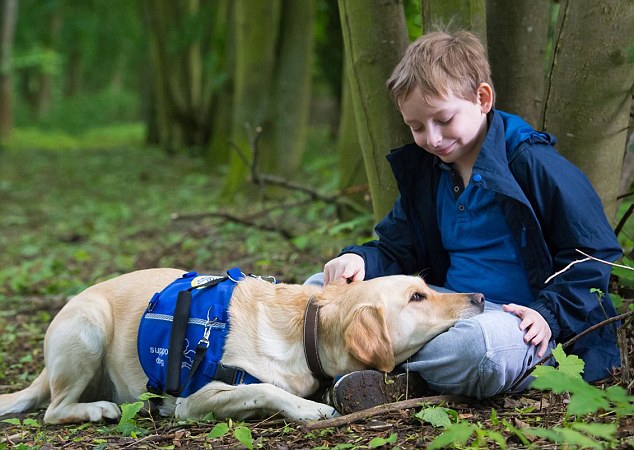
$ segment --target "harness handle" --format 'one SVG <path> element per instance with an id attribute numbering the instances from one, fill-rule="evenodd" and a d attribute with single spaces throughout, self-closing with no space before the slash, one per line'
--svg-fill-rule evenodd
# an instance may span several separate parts
<path id="1" fill-rule="evenodd" d="M 187 323 L 189 319 L 192 299 L 192 293 L 188 290 L 183 290 L 178 292 L 177 301 L 175 307 L 169 345 L 169 351 L 167 360 L 166 379 L 166 393 L 174 396 L 178 396 L 182 390 L 180 381 L 184 344 L 186 333 Z"/>

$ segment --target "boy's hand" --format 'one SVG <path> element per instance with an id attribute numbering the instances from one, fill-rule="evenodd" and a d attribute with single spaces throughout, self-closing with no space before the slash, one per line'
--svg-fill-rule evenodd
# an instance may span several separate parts
<path id="1" fill-rule="evenodd" d="M 346 253 L 327 262 L 324 267 L 324 285 L 342 279 L 348 281 L 360 281 L 364 279 L 365 275 L 365 263 L 362 257 L 353 253 Z"/>
<path id="2" fill-rule="evenodd" d="M 508 304 L 503 306 L 504 311 L 512 313 L 522 319 L 519 328 L 526 331 L 524 338 L 525 342 L 539 347 L 537 357 L 542 358 L 548 348 L 549 342 L 552 336 L 552 332 L 547 322 L 540 313 L 528 307 L 515 304 Z"/>

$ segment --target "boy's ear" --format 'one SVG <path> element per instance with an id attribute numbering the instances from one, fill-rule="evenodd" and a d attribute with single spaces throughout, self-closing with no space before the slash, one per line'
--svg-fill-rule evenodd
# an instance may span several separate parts
<path id="1" fill-rule="evenodd" d="M 493 90 L 491 86 L 487 83 L 483 82 L 478 86 L 477 93 L 478 98 L 482 113 L 486 114 L 492 109 L 493 105 Z"/>

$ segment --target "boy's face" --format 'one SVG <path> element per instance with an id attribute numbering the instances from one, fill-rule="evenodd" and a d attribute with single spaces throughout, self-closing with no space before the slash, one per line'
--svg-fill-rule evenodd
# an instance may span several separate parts
<path id="1" fill-rule="evenodd" d="M 400 110 L 406 124 L 410 127 L 416 144 L 430 153 L 437 156 L 445 163 L 455 163 L 459 167 L 472 168 L 487 131 L 487 121 L 486 116 L 492 107 L 492 89 L 488 84 L 482 83 L 478 89 L 478 99 L 475 103 L 455 96 L 451 93 L 444 98 L 435 98 L 429 101 L 424 101 L 418 88 L 414 90 L 411 94 L 399 103 Z"/>

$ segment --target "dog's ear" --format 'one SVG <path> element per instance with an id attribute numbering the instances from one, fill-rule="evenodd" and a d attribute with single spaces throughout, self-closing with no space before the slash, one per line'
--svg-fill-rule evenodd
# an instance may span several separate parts
<path id="1" fill-rule="evenodd" d="M 368 366 L 384 371 L 392 371 L 395 366 L 395 362 L 391 340 L 388 333 L 387 325 L 384 318 L 384 310 L 382 306 L 378 307 L 366 305 L 354 311 L 352 319 L 346 328 L 344 333 L 346 346 L 353 356 Z"/>

